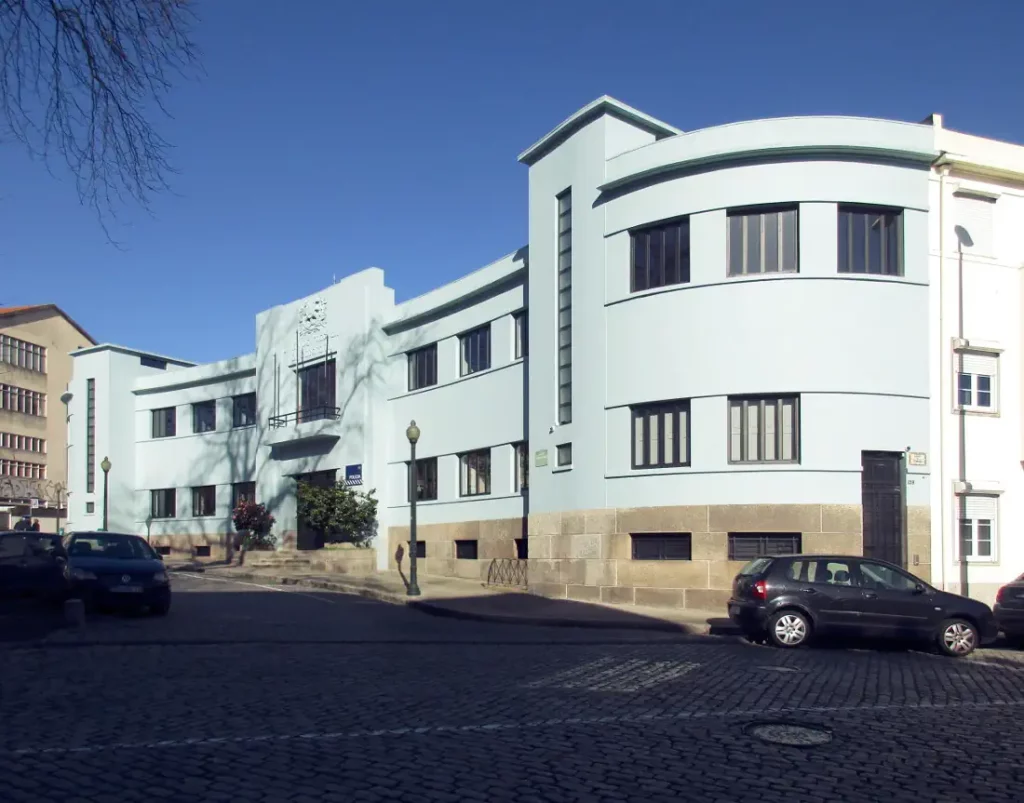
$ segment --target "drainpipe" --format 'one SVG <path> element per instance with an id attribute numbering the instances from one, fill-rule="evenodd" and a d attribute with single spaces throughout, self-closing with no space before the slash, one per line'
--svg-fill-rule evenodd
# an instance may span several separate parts
<path id="1" fill-rule="evenodd" d="M 949 165 L 942 164 L 947 152 L 942 152 L 932 165 L 939 168 L 939 254 L 938 289 L 938 334 L 940 359 L 939 368 L 939 391 L 938 410 L 939 416 L 938 475 L 937 479 L 940 491 L 940 509 L 939 513 L 940 535 L 940 588 L 946 590 L 946 529 L 947 515 L 945 494 L 946 488 L 944 425 L 945 417 L 944 410 L 946 389 L 944 382 L 946 344 L 944 329 L 944 307 L 943 278 L 945 270 L 945 180 L 949 172 Z"/>

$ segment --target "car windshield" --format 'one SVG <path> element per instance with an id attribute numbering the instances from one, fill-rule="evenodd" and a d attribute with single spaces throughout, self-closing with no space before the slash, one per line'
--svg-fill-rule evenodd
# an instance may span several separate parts
<path id="1" fill-rule="evenodd" d="M 771 558 L 761 557 L 760 558 L 756 558 L 747 563 L 739 572 L 740 575 L 749 576 L 759 574 L 771 563 Z"/>
<path id="2" fill-rule="evenodd" d="M 113 559 L 155 559 L 155 554 L 143 540 L 135 536 L 105 533 L 76 534 L 69 539 L 68 550 L 69 557 L 99 557 Z"/>

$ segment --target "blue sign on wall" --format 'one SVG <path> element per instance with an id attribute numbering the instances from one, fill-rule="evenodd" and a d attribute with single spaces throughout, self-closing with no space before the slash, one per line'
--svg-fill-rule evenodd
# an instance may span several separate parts
<path id="1" fill-rule="evenodd" d="M 345 471 L 345 477 L 346 485 L 353 486 L 362 484 L 362 468 L 361 464 L 355 464 L 353 465 L 347 465 Z"/>

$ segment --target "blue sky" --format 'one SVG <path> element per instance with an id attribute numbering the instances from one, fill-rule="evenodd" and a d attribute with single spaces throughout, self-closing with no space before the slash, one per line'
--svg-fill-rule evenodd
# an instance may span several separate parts
<path id="1" fill-rule="evenodd" d="M 151 213 L 123 207 L 112 230 L 122 250 L 110 246 L 92 211 L 79 205 L 73 184 L 56 164 L 54 177 L 13 143 L 0 143 L 1 305 L 56 302 L 98 339 L 204 362 L 252 351 L 256 312 L 311 293 L 341 276 L 368 266 L 382 267 L 401 301 L 456 278 L 525 244 L 527 170 L 515 156 L 575 110 L 605 93 L 686 130 L 742 119 L 802 114 L 840 113 L 917 121 L 939 111 L 950 128 L 1024 143 L 1024 68 L 1017 41 L 1024 24 L 1024 3 L 996 0 L 865 3 L 826 2 L 523 0 L 514 3 L 451 0 L 356 3 L 348 0 L 207 0 L 198 4 L 205 77 L 179 84 L 166 102 L 174 118 L 157 120 L 162 133 L 175 145 L 173 191 L 156 199 Z"/>

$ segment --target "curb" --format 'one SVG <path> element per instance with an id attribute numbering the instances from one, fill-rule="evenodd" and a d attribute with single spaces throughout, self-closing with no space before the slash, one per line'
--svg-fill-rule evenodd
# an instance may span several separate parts
<path id="1" fill-rule="evenodd" d="M 330 581 L 319 581 L 281 576 L 270 576 L 253 573 L 233 573 L 231 579 L 275 585 L 294 586 L 345 593 L 392 604 L 402 605 L 439 618 L 447 618 L 507 625 L 521 625 L 608 630 L 627 630 L 674 633 L 680 635 L 710 635 L 733 636 L 740 635 L 739 629 L 728 627 L 719 627 L 706 623 L 693 625 L 660 620 L 623 622 L 478 612 L 448 607 L 442 603 L 425 600 L 411 599 L 405 596 L 382 590 Z"/>

